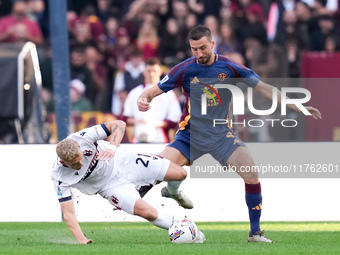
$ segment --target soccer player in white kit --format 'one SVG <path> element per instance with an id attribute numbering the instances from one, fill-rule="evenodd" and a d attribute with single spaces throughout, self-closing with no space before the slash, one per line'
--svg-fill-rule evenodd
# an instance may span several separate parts
<path id="1" fill-rule="evenodd" d="M 154 225 L 161 228 L 168 229 L 172 223 L 172 216 L 156 209 L 149 204 L 140 197 L 138 192 L 135 188 L 136 185 L 154 185 L 158 181 L 183 181 L 186 177 L 187 173 L 184 169 L 168 160 L 156 155 L 141 154 L 133 153 L 118 147 L 124 135 L 126 124 L 122 121 L 118 120 L 84 129 L 69 136 L 65 139 L 58 143 L 56 150 L 58 157 L 53 167 L 52 175 L 52 179 L 68 227 L 79 243 L 84 244 L 90 243 L 93 241 L 87 238 L 83 233 L 74 213 L 74 208 L 71 195 L 71 188 L 76 188 L 85 194 L 90 195 L 99 194 L 117 208 L 123 210 L 128 213 L 140 216 L 149 221 Z M 199 233 L 196 242 L 204 242 L 205 238 L 202 232 Z M 102 140 L 112 135 L 109 143 Z"/>

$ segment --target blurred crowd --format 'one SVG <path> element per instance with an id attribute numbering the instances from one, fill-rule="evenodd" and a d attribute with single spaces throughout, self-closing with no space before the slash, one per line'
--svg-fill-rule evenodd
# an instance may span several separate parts
<path id="1" fill-rule="evenodd" d="M 161 62 L 163 74 L 176 64 L 191 56 L 187 35 L 190 29 L 199 24 L 205 24 L 211 29 L 216 45 L 214 51 L 232 58 L 236 61 L 253 69 L 262 77 L 269 78 L 291 77 L 296 78 L 301 77 L 301 55 L 303 51 L 321 51 L 332 53 L 339 50 L 339 13 L 339 0 L 334 0 L 125 0 L 68 0 L 67 22 L 69 37 L 71 78 L 73 82 L 70 86 L 73 90 L 75 100 L 86 99 L 86 104 L 78 104 L 77 110 L 109 112 L 123 119 L 125 100 L 131 90 L 144 82 L 145 60 L 157 57 Z M 0 2 L 0 43 L 9 43 L 31 41 L 38 45 L 43 85 L 43 98 L 48 106 L 53 102 L 52 55 L 49 40 L 48 0 L 5 0 Z M 176 91 L 177 99 L 181 104 L 183 100 L 180 92 Z M 47 109 L 53 112 L 53 106 Z"/>

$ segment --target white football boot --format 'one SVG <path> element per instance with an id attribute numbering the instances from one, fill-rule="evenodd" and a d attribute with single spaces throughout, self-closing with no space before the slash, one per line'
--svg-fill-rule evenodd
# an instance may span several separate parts
<path id="1" fill-rule="evenodd" d="M 183 191 L 179 191 L 177 195 L 170 194 L 166 186 L 161 189 L 161 193 L 162 197 L 171 198 L 177 201 L 178 204 L 182 207 L 186 209 L 192 209 L 194 206 L 191 200 L 185 195 Z"/>
<path id="2" fill-rule="evenodd" d="M 271 243 L 275 243 L 273 242 L 275 241 L 271 240 L 265 236 L 264 235 L 264 231 L 258 231 L 254 233 L 255 234 L 250 233 L 248 238 L 248 242 L 260 242 Z"/>

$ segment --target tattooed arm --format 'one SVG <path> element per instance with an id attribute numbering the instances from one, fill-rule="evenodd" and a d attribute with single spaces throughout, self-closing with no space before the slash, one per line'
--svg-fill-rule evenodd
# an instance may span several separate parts
<path id="1" fill-rule="evenodd" d="M 118 120 L 115 120 L 115 121 L 104 123 L 106 127 L 111 134 L 110 139 L 110 144 L 107 149 L 103 151 L 98 154 L 98 160 L 110 160 L 114 157 L 116 149 L 117 149 L 124 135 L 125 131 L 126 123 L 122 121 Z"/>

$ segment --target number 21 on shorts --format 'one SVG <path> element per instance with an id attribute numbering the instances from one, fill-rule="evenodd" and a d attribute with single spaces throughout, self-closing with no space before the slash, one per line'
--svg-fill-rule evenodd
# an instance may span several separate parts
<path id="1" fill-rule="evenodd" d="M 144 165 L 144 167 L 148 167 L 150 159 L 151 160 L 157 160 L 161 158 L 161 157 L 156 155 L 150 154 L 137 154 L 138 156 L 136 160 L 136 164 L 139 164 L 140 163 Z"/>

